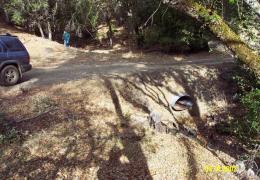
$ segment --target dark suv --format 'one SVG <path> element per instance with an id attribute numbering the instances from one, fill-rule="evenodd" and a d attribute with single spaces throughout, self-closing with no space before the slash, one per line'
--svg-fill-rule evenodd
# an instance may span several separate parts
<path id="1" fill-rule="evenodd" d="M 28 52 L 24 46 L 18 38 L 9 34 L 5 35 L 0 35 L 0 78 L 1 84 L 8 86 L 14 85 L 18 83 L 18 81 L 22 78 L 22 74 L 27 71 L 31 70 L 32 67 L 30 63 L 30 57 Z"/>

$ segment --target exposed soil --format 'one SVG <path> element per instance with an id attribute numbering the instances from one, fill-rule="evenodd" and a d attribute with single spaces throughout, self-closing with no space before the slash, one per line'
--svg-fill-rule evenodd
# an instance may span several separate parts
<path id="1" fill-rule="evenodd" d="M 231 57 L 216 53 L 210 54 L 205 52 L 189 55 L 166 55 L 158 53 L 144 54 L 140 52 L 131 51 L 124 47 L 117 45 L 111 50 L 103 49 L 85 49 L 65 48 L 60 44 L 36 37 L 5 26 L 0 26 L 0 33 L 10 32 L 16 35 L 23 41 L 31 56 L 33 70 L 25 74 L 21 83 L 12 87 L 0 87 L 0 110 L 4 115 L 5 121 L 22 134 L 22 139 L 3 145 L 0 149 L 0 179 L 20 179 L 26 177 L 41 179 L 172 179 L 239 179 L 234 173 L 206 173 L 204 168 L 208 165 L 231 165 L 243 151 L 239 147 L 235 139 L 229 135 L 218 135 L 210 124 L 216 121 L 224 121 L 231 117 L 230 113 L 236 107 L 232 99 L 235 89 L 230 88 L 230 82 L 220 77 L 224 73 L 232 71 L 235 65 Z M 145 120 L 152 109 L 161 113 L 162 118 L 172 122 L 176 120 L 180 124 L 194 130 L 197 134 L 196 139 L 184 133 L 170 134 L 156 132 L 147 125 L 138 123 L 138 120 Z M 195 103 L 193 110 L 181 112 L 172 112 L 169 107 L 169 101 L 172 95 L 181 94 L 190 94 Z"/>

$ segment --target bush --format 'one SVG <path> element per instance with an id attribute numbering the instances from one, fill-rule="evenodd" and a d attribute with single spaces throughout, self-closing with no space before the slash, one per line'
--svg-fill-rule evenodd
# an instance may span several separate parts
<path id="1" fill-rule="evenodd" d="M 260 89 L 257 89 L 250 92 L 241 98 L 241 100 L 243 105 L 246 109 L 247 110 L 245 118 L 245 123 L 247 126 L 247 130 L 249 135 L 255 136 L 259 134 L 260 132 Z"/>
<path id="2" fill-rule="evenodd" d="M 164 11 L 160 12 L 160 11 L 156 14 L 153 20 L 153 24 L 145 28 L 142 32 L 142 38 L 138 38 L 138 42 L 143 39 L 143 43 L 138 43 L 144 45 L 143 48 L 148 48 L 156 46 L 160 50 L 168 52 L 179 52 L 196 51 L 208 48 L 207 41 L 209 40 L 208 36 L 204 36 L 208 33 L 202 28 L 200 24 L 190 17 L 189 17 L 181 12 L 171 9 L 166 12 Z"/>
<path id="3" fill-rule="evenodd" d="M 145 29 L 144 36 L 144 43 L 145 47 L 153 46 L 153 45 L 157 44 L 159 40 L 160 34 L 159 30 L 156 28 L 150 28 L 146 30 Z"/>
<path id="4" fill-rule="evenodd" d="M 238 87 L 238 93 L 243 110 L 245 112 L 244 117 L 241 118 L 236 120 L 231 123 L 231 128 L 234 133 L 240 138 L 247 141 L 249 144 L 251 139 L 252 140 L 258 136 L 259 136 L 260 130 L 260 83 L 259 78 L 254 75 L 249 69 L 245 68 L 240 68 L 236 70 L 236 74 L 234 78 L 235 81 Z"/>

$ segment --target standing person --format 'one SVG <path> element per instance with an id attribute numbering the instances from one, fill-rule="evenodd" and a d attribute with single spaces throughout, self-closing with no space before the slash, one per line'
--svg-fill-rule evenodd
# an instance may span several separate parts
<path id="1" fill-rule="evenodd" d="M 63 34 L 64 45 L 65 47 L 69 47 L 70 41 L 70 34 L 66 29 Z"/>

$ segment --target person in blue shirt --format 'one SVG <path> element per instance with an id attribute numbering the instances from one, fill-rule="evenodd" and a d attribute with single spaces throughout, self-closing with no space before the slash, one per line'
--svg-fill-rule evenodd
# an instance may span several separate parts
<path id="1" fill-rule="evenodd" d="M 70 41 L 70 33 L 65 30 L 63 34 L 64 45 L 65 47 L 69 47 Z"/>

